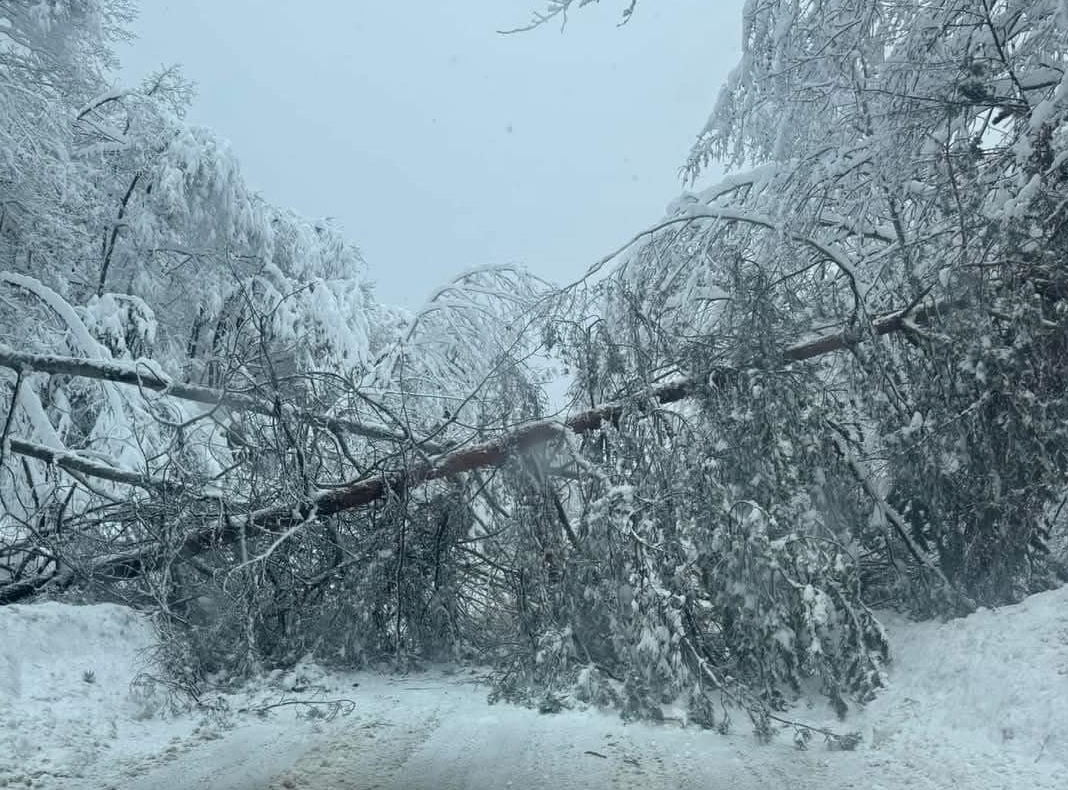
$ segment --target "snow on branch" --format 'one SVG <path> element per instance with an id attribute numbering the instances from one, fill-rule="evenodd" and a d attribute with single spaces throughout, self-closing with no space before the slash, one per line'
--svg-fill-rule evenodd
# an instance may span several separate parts
<path id="1" fill-rule="evenodd" d="M 881 336 L 909 330 L 911 326 L 929 323 L 941 315 L 961 309 L 969 304 L 967 300 L 962 299 L 945 302 L 940 302 L 915 310 L 908 308 L 885 315 L 872 321 L 871 331 L 874 336 Z M 789 346 L 783 352 L 784 359 L 791 361 L 802 361 L 848 348 L 859 340 L 859 334 L 854 330 L 844 329 L 837 332 L 820 336 L 816 338 Z"/>
<path id="2" fill-rule="evenodd" d="M 99 479 L 141 488 L 152 493 L 190 493 L 190 489 L 178 483 L 160 480 L 144 475 L 120 469 L 110 464 L 88 458 L 81 454 L 15 438 L 9 438 L 9 445 L 11 452 L 40 460 L 64 470 Z"/>
<path id="3" fill-rule="evenodd" d="M 509 29 L 497 30 L 499 34 L 508 35 L 531 31 L 559 17 L 562 21 L 562 25 L 566 25 L 569 11 L 573 7 L 581 8 L 600 0 L 549 0 L 545 11 L 534 11 L 528 23 Z M 633 16 L 638 0 L 628 0 L 623 9 L 620 25 L 626 24 Z"/>
<path id="4" fill-rule="evenodd" d="M 152 363 L 144 361 L 133 364 L 103 359 L 91 359 L 45 354 L 35 354 L 17 351 L 4 344 L 0 344 L 0 366 L 16 370 L 27 370 L 87 378 L 127 385 L 162 393 L 174 398 L 270 416 L 274 416 L 277 410 L 275 404 L 244 392 L 236 392 L 188 384 L 173 380 Z M 292 406 L 282 406 L 286 415 L 337 433 L 349 433 L 367 438 L 402 443 L 412 441 L 413 437 L 395 432 L 381 426 L 325 416 Z"/>
<path id="5" fill-rule="evenodd" d="M 22 289 L 35 296 L 44 303 L 65 323 L 73 338 L 84 353 L 93 357 L 101 355 L 110 355 L 105 347 L 95 339 L 73 307 L 56 292 L 35 278 L 14 272 L 0 271 L 0 281 Z"/>
<path id="6" fill-rule="evenodd" d="M 565 421 L 545 420 L 534 422 L 504 434 L 491 441 L 446 452 L 403 470 L 362 480 L 313 496 L 300 503 L 287 502 L 241 514 L 228 507 L 228 517 L 191 532 L 181 546 L 180 555 L 190 557 L 221 545 L 237 542 L 249 527 L 289 537 L 289 531 L 316 518 L 338 514 L 390 496 L 399 496 L 428 482 L 483 468 L 498 467 L 526 450 L 569 435 L 590 432 L 619 419 L 627 408 L 637 408 L 639 412 L 684 400 L 699 393 L 710 384 L 722 384 L 735 373 L 725 369 L 713 374 L 714 380 L 681 379 L 661 385 L 632 398 L 605 404 L 578 414 Z M 97 559 L 89 564 L 88 574 L 129 577 L 150 569 L 165 561 L 159 548 L 151 545 Z M 949 302 L 918 310 L 904 309 L 873 321 L 873 335 L 880 336 L 906 330 L 910 325 L 927 323 L 943 313 L 958 309 L 963 305 Z M 860 340 L 845 330 L 787 347 L 782 354 L 783 361 L 801 361 L 848 348 Z M 0 586 L 0 605 L 26 599 L 45 586 L 69 586 L 77 580 L 73 574 L 48 575 Z M 13 440 L 12 451 L 19 452 Z"/>

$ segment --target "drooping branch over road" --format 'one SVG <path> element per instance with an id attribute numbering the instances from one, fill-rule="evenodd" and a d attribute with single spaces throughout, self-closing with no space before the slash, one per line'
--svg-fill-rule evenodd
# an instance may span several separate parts
<path id="1" fill-rule="evenodd" d="M 628 399 L 605 404 L 580 413 L 564 421 L 544 420 L 524 425 L 487 442 L 450 451 L 419 462 L 406 469 L 358 481 L 314 496 L 305 502 L 289 502 L 241 514 L 226 507 L 229 516 L 192 531 L 183 542 L 180 554 L 193 557 L 214 547 L 235 542 L 250 529 L 278 534 L 320 517 L 355 509 L 390 496 L 399 496 L 430 481 L 482 468 L 498 467 L 527 450 L 567 435 L 588 433 L 620 418 L 627 408 L 649 409 L 681 401 L 720 381 L 678 379 Z M 0 585 L 0 605 L 25 599 L 47 586 L 55 589 L 70 586 L 83 576 L 131 578 L 165 561 L 157 547 L 151 545 L 94 559 L 79 574 L 64 566 L 49 574 Z M 0 346 L 0 364 L 146 386 L 144 378 L 119 365 L 72 358 L 22 354 Z M 784 362 L 803 361 L 847 348 L 858 341 L 856 334 L 844 330 L 789 346 L 781 353 Z M 959 305 L 937 305 L 912 312 L 902 311 L 883 316 L 872 323 L 871 334 L 877 336 L 892 334 L 929 321 Z M 207 393 L 226 400 L 232 396 L 220 391 L 180 384 L 152 375 L 149 388 L 206 403 L 214 403 Z M 11 451 L 41 457 L 39 447 L 12 440 Z M 260 401 L 238 393 L 235 403 L 259 413 Z M 121 480 L 115 475 L 125 474 L 115 470 L 101 477 L 142 487 L 149 481 L 144 478 Z M 54 462 L 61 468 L 78 460 L 75 455 L 65 454 Z M 83 465 L 77 470 L 91 476 L 93 470 Z M 724 382 L 731 371 L 723 371 Z"/>

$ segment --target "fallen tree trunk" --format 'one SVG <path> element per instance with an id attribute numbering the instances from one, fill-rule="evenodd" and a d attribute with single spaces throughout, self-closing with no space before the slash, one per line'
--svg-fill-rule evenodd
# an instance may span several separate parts
<path id="1" fill-rule="evenodd" d="M 959 310 L 969 303 L 965 300 L 956 300 L 949 302 L 940 302 L 915 310 L 908 309 L 888 314 L 873 320 L 870 329 L 872 335 L 881 336 L 909 330 L 913 325 L 924 325 L 945 314 Z M 787 347 L 782 354 L 785 361 L 802 361 L 845 349 L 862 340 L 864 336 L 857 331 L 843 330 Z"/>
<path id="2" fill-rule="evenodd" d="M 582 412 L 565 421 L 545 420 L 525 425 L 488 442 L 447 452 L 403 470 L 359 481 L 318 495 L 304 502 L 278 505 L 238 515 L 231 512 L 228 518 L 191 532 L 182 545 L 180 554 L 187 557 L 194 556 L 214 547 L 235 542 L 250 529 L 281 533 L 315 519 L 354 509 L 389 496 L 398 496 L 427 482 L 482 468 L 499 466 L 523 451 L 564 436 L 569 432 L 580 434 L 592 431 L 618 419 L 629 406 L 646 404 L 667 405 L 690 397 L 709 385 L 709 380 L 680 379 L 657 387 L 637 397 L 607 404 Z M 147 546 L 90 561 L 79 574 L 64 567 L 47 576 L 0 585 L 0 605 L 26 599 L 50 584 L 54 588 L 68 587 L 82 577 L 130 578 L 161 564 L 165 559 L 155 546 Z M 857 342 L 856 335 L 842 330 L 788 347 L 781 354 L 785 361 L 801 361 L 848 348 Z M 902 331 L 914 324 L 926 323 L 942 312 L 957 306 L 936 306 L 910 314 L 904 310 L 873 321 L 872 333 L 880 336 Z M 723 383 L 732 373 L 724 370 L 722 380 L 710 383 Z M 13 442 L 12 451 L 19 452 Z"/>
<path id="3" fill-rule="evenodd" d="M 250 529 L 279 533 L 314 519 L 357 508 L 388 496 L 398 496 L 425 483 L 475 469 L 498 466 L 525 450 L 564 436 L 566 432 L 586 433 L 618 418 L 632 401 L 622 401 L 601 406 L 581 413 L 564 422 L 545 420 L 525 425 L 494 440 L 443 454 L 405 470 L 355 482 L 345 487 L 325 492 L 302 503 L 288 503 L 241 514 L 229 513 L 228 517 L 191 532 L 181 546 L 180 556 L 195 556 L 213 547 L 235 542 Z M 49 574 L 0 586 L 0 605 L 15 602 L 31 596 L 46 586 L 56 589 L 68 587 L 81 578 L 108 578 L 127 579 L 158 566 L 165 559 L 155 546 L 143 546 L 131 551 L 98 558 L 76 573 L 69 568 L 61 568 Z M 666 405 L 683 399 L 693 392 L 694 383 L 688 379 L 662 385 L 647 394 L 646 400 Z M 23 452 L 25 443 L 15 441 L 11 446 L 13 452 Z M 140 479 L 125 481 L 134 486 L 144 481 Z"/>

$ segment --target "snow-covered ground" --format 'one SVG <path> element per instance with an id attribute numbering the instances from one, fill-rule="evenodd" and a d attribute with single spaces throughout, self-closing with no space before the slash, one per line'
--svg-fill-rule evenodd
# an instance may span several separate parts
<path id="1" fill-rule="evenodd" d="M 948 623 L 910 624 L 892 616 L 885 619 L 896 654 L 888 690 L 842 726 L 819 702 L 793 711 L 795 719 L 863 732 L 864 740 L 854 752 L 826 751 L 817 738 L 806 752 L 796 750 L 788 732 L 767 747 L 757 744 L 739 713 L 737 731 L 727 737 L 671 723 L 660 726 L 625 724 L 613 715 L 583 709 L 548 716 L 505 705 L 487 706 L 486 689 L 469 669 L 397 678 L 371 674 L 331 675 L 307 666 L 267 680 L 224 700 L 206 699 L 217 710 L 168 715 L 164 690 L 130 682 L 146 670 L 152 631 L 141 617 L 118 606 L 19 605 L 0 608 L 0 787 L 156 790 L 199 788 L 218 790 L 460 790 L 567 788 L 730 788 L 734 790 L 866 788 L 893 790 L 908 788 L 1068 788 L 1068 592 L 1068 588 L 1027 599 L 1023 604 Z M 299 699 L 324 701 L 312 707 L 288 703 Z"/>

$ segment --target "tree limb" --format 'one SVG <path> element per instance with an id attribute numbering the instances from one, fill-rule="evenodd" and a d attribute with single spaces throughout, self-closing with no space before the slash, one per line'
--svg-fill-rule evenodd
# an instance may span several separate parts
<path id="1" fill-rule="evenodd" d="M 91 459 L 77 453 L 58 449 L 44 445 L 11 437 L 9 446 L 13 453 L 38 459 L 61 469 L 95 478 L 137 487 L 152 493 L 186 494 L 193 493 L 190 488 L 179 483 L 156 479 L 145 475 L 120 469 L 112 465 Z"/>
<path id="2" fill-rule="evenodd" d="M 215 406 L 221 405 L 236 410 L 271 416 L 276 414 L 275 404 L 247 393 L 222 390 L 179 382 L 143 363 L 132 365 L 117 361 L 29 353 L 17 351 L 4 344 L 0 344 L 0 366 L 16 370 L 28 370 L 106 381 L 159 392 L 180 399 Z M 289 416 L 328 430 L 398 443 L 415 441 L 414 437 L 392 431 L 385 427 L 325 416 L 293 406 L 284 406 Z"/>

